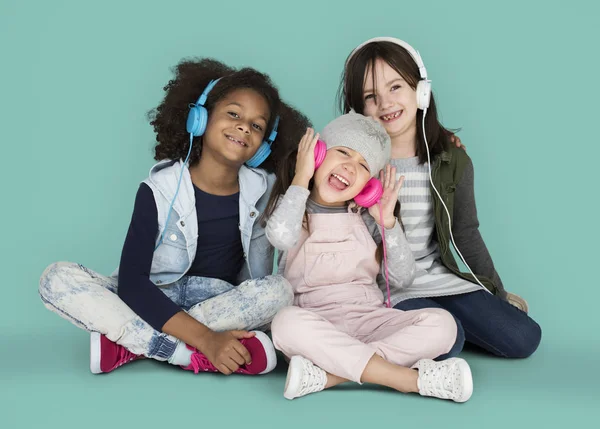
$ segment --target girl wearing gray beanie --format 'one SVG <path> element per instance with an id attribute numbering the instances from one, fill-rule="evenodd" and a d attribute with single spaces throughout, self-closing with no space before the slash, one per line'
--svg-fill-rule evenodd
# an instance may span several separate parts
<path id="1" fill-rule="evenodd" d="M 321 137 L 308 128 L 296 152 L 289 155 L 296 163 L 282 164 L 267 213 L 266 236 L 279 253 L 278 271 L 293 285 L 294 305 L 280 310 L 271 324 L 274 346 L 291 359 L 283 396 L 292 399 L 351 381 L 361 384 L 365 382 L 387 386 L 402 392 L 413 392 L 461 402 L 468 400 L 472 393 L 472 379 L 469 365 L 462 359 L 455 358 L 439 362 L 432 360 L 449 352 L 456 340 L 457 326 L 451 314 L 442 309 L 423 309 L 416 311 L 400 312 L 386 305 L 379 284 L 385 283 L 399 289 L 411 284 L 416 270 L 414 258 L 394 210 L 403 179 L 395 180 L 395 169 L 389 166 L 391 142 L 384 128 L 373 119 L 351 112 L 335 119 L 324 128 Z M 380 243 L 391 264 L 381 264 L 377 249 Z"/>

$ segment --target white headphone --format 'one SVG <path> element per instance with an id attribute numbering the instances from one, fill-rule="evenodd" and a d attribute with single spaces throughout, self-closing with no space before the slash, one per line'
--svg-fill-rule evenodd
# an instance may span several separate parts
<path id="1" fill-rule="evenodd" d="M 346 65 L 358 50 L 370 43 L 377 42 L 391 42 L 405 49 L 411 56 L 419 68 L 419 72 L 421 79 L 418 83 L 416 88 L 417 106 L 419 109 L 424 110 L 429 107 L 432 85 L 431 87 L 431 81 L 427 77 L 427 71 L 419 52 L 410 45 L 402 40 L 390 37 L 377 37 L 365 41 L 354 49 L 346 61 Z"/>
<path id="2" fill-rule="evenodd" d="M 452 232 L 452 226 L 451 217 L 448 209 L 437 189 L 436 189 L 432 179 L 430 152 L 425 129 L 425 119 L 430 102 L 431 92 L 431 81 L 427 77 L 427 72 L 419 52 L 407 43 L 399 39 L 390 37 L 375 37 L 364 42 L 355 48 L 348 57 L 346 61 L 346 68 L 351 59 L 357 51 L 369 43 L 378 42 L 391 42 L 405 49 L 411 56 L 418 66 L 421 79 L 418 83 L 416 89 L 417 107 L 423 111 L 422 128 L 428 161 L 429 181 L 439 200 L 444 208 L 448 218 L 451 241 L 457 253 L 477 283 L 482 287 L 484 291 L 491 293 L 479 280 L 467 263 L 455 242 Z"/>

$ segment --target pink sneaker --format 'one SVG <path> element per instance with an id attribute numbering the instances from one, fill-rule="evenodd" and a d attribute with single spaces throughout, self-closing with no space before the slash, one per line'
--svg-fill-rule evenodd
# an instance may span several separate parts
<path id="1" fill-rule="evenodd" d="M 252 364 L 241 366 L 235 373 L 250 375 L 258 375 L 265 374 L 272 371 L 276 366 L 276 355 L 274 347 L 270 339 L 265 333 L 258 331 L 252 331 L 256 333 L 253 338 L 239 340 L 248 350 L 252 359 Z M 191 364 L 183 369 L 187 370 L 191 370 L 195 373 L 204 372 L 219 372 L 217 368 L 211 363 L 205 355 L 188 345 L 189 350 L 195 350 L 191 357 Z"/>
<path id="2" fill-rule="evenodd" d="M 90 369 L 92 373 L 97 374 L 110 372 L 119 367 L 134 360 L 142 358 L 143 356 L 133 354 L 122 346 L 111 341 L 105 336 L 96 332 L 92 332 L 90 339 Z"/>

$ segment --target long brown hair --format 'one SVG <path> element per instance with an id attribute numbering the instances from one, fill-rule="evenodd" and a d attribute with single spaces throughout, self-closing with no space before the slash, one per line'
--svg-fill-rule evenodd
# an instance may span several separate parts
<path id="1" fill-rule="evenodd" d="M 363 114 L 365 105 L 364 93 L 363 89 L 368 70 L 374 70 L 376 61 L 380 59 L 384 61 L 398 73 L 402 76 L 405 81 L 415 90 L 421 78 L 417 64 L 407 50 L 395 43 L 387 42 L 372 42 L 361 48 L 348 59 L 343 72 L 337 96 L 338 105 L 341 112 L 346 113 L 353 109 L 358 113 Z M 432 93 L 425 121 L 425 129 L 432 159 L 437 155 L 449 147 L 449 137 L 454 133 L 444 127 L 439 121 L 434 97 Z M 422 130 L 423 110 L 418 109 L 417 114 L 417 142 L 416 153 L 421 164 L 427 162 L 426 148 Z M 373 87 L 376 88 L 375 73 L 373 73 Z"/>
<path id="2" fill-rule="evenodd" d="M 276 160 L 274 170 L 276 179 L 267 204 L 266 208 L 261 216 L 260 221 L 264 226 L 276 207 L 280 196 L 284 195 L 291 184 L 295 174 L 296 161 L 298 148 L 299 143 L 307 128 L 312 126 L 311 122 L 304 114 L 284 103 L 282 103 L 280 110 L 280 117 L 281 123 L 285 123 L 290 131 L 286 139 L 273 146 L 273 158 Z"/>

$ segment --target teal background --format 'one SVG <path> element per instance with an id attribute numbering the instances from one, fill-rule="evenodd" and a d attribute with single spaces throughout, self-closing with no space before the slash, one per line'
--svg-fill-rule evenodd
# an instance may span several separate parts
<path id="1" fill-rule="evenodd" d="M 0 425 L 4 427 L 98 428 L 115 427 L 378 427 L 473 428 L 581 426 L 598 420 L 600 368 L 598 253 L 597 122 L 600 68 L 597 51 L 599 7 L 592 1 L 342 1 L 126 1 L 30 1 L 0 0 L 0 48 L 1 236 L 2 298 L 0 302 Z M 473 368 L 475 391 L 471 401 L 462 405 L 368 387 L 339 388 L 290 402 L 282 397 L 285 368 L 260 378 L 197 376 L 153 361 L 137 362 L 108 375 L 94 376 L 88 370 L 88 335 L 46 310 L 37 296 L 37 280 L 47 264 L 59 260 L 76 261 L 107 275 L 116 267 L 138 185 L 152 164 L 153 134 L 144 114 L 159 102 L 171 68 L 184 56 L 212 56 L 234 66 L 250 65 L 270 74 L 285 96 L 321 127 L 335 115 L 333 102 L 344 58 L 356 44 L 379 34 L 400 37 L 420 50 L 426 63 L 445 125 L 457 129 L 475 164 L 477 200 L 482 233 L 507 288 L 526 297 L 533 317 L 542 325 L 544 336 L 538 352 L 530 359 L 512 362 L 475 353 L 463 353 Z"/>

